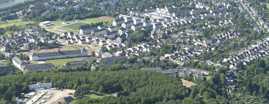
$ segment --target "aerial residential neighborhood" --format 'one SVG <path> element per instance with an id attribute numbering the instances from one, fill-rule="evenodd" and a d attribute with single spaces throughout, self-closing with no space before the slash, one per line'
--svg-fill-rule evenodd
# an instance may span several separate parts
<path id="1" fill-rule="evenodd" d="M 139 0 L 10 0 L 0 0 L 0 104 L 128 104 L 269 104 L 269 96 L 268 71 L 269 65 L 269 1 L 263 0 Z"/>

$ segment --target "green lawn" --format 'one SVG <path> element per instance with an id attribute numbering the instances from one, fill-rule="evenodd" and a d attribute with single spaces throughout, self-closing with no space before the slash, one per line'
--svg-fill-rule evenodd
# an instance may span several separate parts
<path id="1" fill-rule="evenodd" d="M 94 94 L 89 94 L 91 95 L 85 95 L 90 99 L 101 99 L 105 97 L 106 96 L 102 96 Z"/>
<path id="2" fill-rule="evenodd" d="M 75 61 L 79 61 L 83 59 L 81 58 L 65 58 L 67 59 L 62 59 L 50 60 L 46 61 L 46 63 L 50 63 L 55 65 L 56 66 L 62 66 L 66 64 L 67 63 Z"/>
<path id="3" fill-rule="evenodd" d="M 113 95 L 105 94 L 100 95 L 94 94 L 88 94 L 90 95 L 86 95 L 83 99 L 94 100 L 99 100 L 104 98 L 105 97 L 111 96 Z M 78 102 L 78 101 L 76 99 L 72 101 L 72 104 L 81 104 L 79 103 Z"/>
<path id="4" fill-rule="evenodd" d="M 0 28 L 7 28 L 12 26 L 23 27 L 29 24 L 34 24 L 34 22 L 30 21 L 24 21 L 20 19 L 14 19 L 16 20 L 12 20 L 5 22 L 0 22 Z"/>
<path id="5" fill-rule="evenodd" d="M 112 19 L 114 18 L 108 17 L 100 17 L 96 18 L 89 18 L 81 20 L 78 22 L 85 24 L 94 24 L 102 22 L 108 22 L 106 23 L 111 24 L 112 23 Z"/>
<path id="6" fill-rule="evenodd" d="M 75 61 L 80 61 L 84 58 L 64 58 L 66 59 L 61 59 L 49 60 L 42 62 L 34 61 L 30 62 L 33 64 L 48 63 L 52 64 L 58 67 L 62 67 L 63 66 L 67 63 Z"/>
<path id="7" fill-rule="evenodd" d="M 81 20 L 67 21 L 58 20 L 56 21 L 52 21 L 52 22 L 54 25 L 47 27 L 46 30 L 52 32 L 56 33 L 67 32 L 79 32 L 80 26 L 85 25 L 89 25 L 103 22 L 109 24 L 111 24 L 113 18 L 109 17 L 99 17 L 97 18 L 89 18 Z"/>

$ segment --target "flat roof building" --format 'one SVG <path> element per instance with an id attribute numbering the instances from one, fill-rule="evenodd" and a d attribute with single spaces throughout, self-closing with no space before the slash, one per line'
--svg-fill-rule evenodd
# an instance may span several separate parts
<path id="1" fill-rule="evenodd" d="M 82 49 L 72 50 L 60 50 L 52 52 L 45 52 L 35 53 L 29 54 L 29 57 L 31 61 L 42 61 L 56 59 L 68 58 L 79 57 L 86 57 L 90 55 L 88 51 L 89 50 L 87 50 L 83 48 Z"/>

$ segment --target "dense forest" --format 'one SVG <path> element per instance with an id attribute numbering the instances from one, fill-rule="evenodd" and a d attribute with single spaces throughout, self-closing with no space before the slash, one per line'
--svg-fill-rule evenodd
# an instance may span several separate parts
<path id="1" fill-rule="evenodd" d="M 28 92 L 28 87 L 26 85 L 37 82 L 52 82 L 54 87 L 61 89 L 66 88 L 76 90 L 75 96 L 76 98 L 76 103 L 81 104 L 157 104 L 231 104 L 263 104 L 268 102 L 269 89 L 268 86 L 268 69 L 269 61 L 263 60 L 259 60 L 257 63 L 244 68 L 242 72 L 238 73 L 238 80 L 237 88 L 230 92 L 226 90 L 230 89 L 225 85 L 225 78 L 224 71 L 216 73 L 213 77 L 207 80 L 193 80 L 197 85 L 191 88 L 184 88 L 179 78 L 175 78 L 164 75 L 160 73 L 151 72 L 135 70 L 107 71 L 97 71 L 93 72 L 89 71 L 75 72 L 61 72 L 57 73 L 53 72 L 35 73 L 30 73 L 22 75 L 18 74 L 14 75 L 0 77 L 0 91 L 1 103 L 6 104 L 11 104 L 15 103 L 15 96 L 19 96 L 23 92 Z M 118 93 L 118 97 L 106 96 L 101 99 L 91 99 L 85 98 L 85 95 L 90 94 L 92 90 L 107 94 Z"/>
<path id="2" fill-rule="evenodd" d="M 76 90 L 75 97 L 75 104 L 269 104 L 269 59 L 264 59 L 258 60 L 247 66 L 242 66 L 235 71 L 234 79 L 233 83 L 227 82 L 230 68 L 221 68 L 216 71 L 216 67 L 204 65 L 206 63 L 191 62 L 185 65 L 187 67 L 191 66 L 194 68 L 204 69 L 210 71 L 212 76 L 202 79 L 197 79 L 190 76 L 187 78 L 183 78 L 194 82 L 196 85 L 189 88 L 183 86 L 180 78 L 171 77 L 160 73 L 139 70 L 144 67 L 159 67 L 165 69 L 178 68 L 174 63 L 159 61 L 159 56 L 166 53 L 171 53 L 176 48 L 168 44 L 159 50 L 154 50 L 148 54 L 154 58 L 147 60 L 142 57 L 124 59 L 116 61 L 110 60 L 103 60 L 97 66 L 95 61 L 86 64 L 89 68 L 70 70 L 65 68 L 48 72 L 29 73 L 25 74 L 17 73 L 14 75 L 0 76 L 0 104 L 16 104 L 16 96 L 29 92 L 28 85 L 40 82 L 52 82 L 53 87 L 60 89 L 72 89 Z M 9 19 L 10 15 L 16 14 L 24 19 L 34 21 L 57 20 L 66 20 L 81 19 L 90 17 L 107 16 L 114 16 L 120 13 L 125 14 L 132 9 L 136 11 L 143 11 L 147 8 L 163 7 L 166 6 L 170 7 L 174 6 L 187 5 L 186 10 L 190 2 L 194 3 L 193 1 L 177 0 L 89 0 L 79 0 L 82 2 L 71 2 L 75 0 L 37 0 L 24 3 L 11 8 L 0 10 L 0 19 L 4 20 Z M 254 31 L 248 31 L 248 29 L 252 29 L 253 27 L 248 20 L 241 20 L 246 15 L 235 15 L 237 18 L 233 21 L 238 24 L 237 28 L 245 28 L 239 32 L 247 34 L 249 40 L 254 39 L 262 38 L 266 35 L 259 35 Z M 129 46 L 142 41 L 148 41 L 146 37 L 147 32 L 133 32 L 127 40 L 133 40 L 128 43 Z M 119 96 L 105 96 L 100 99 L 91 99 L 86 96 L 94 92 L 97 92 L 102 94 L 111 95 L 116 93 Z M 216 55 L 222 53 L 229 53 L 224 51 L 219 51 L 198 56 L 204 60 L 210 60 L 209 54 Z M 245 45 L 230 42 L 226 42 L 234 49 L 238 49 Z M 212 57 L 213 60 L 221 59 L 223 56 Z M 182 7 L 175 10 L 180 15 Z M 6 30 L 15 30 L 11 27 Z M 213 31 L 216 32 L 215 30 L 208 30 L 209 32 Z M 5 31 L 3 28 L 0 33 Z M 233 11 L 234 14 L 239 11 Z M 252 41 L 246 41 L 248 44 Z M 218 48 L 224 48 L 220 46 Z M 229 47 L 226 51 L 230 49 Z"/>

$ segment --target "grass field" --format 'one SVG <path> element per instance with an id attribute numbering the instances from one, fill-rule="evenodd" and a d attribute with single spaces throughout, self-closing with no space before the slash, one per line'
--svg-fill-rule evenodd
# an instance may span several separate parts
<path id="1" fill-rule="evenodd" d="M 46 63 L 50 63 L 55 65 L 56 66 L 62 66 L 66 64 L 67 63 L 75 61 L 80 61 L 84 58 L 65 58 L 67 59 L 62 59 L 50 60 L 46 61 Z"/>
<path id="2" fill-rule="evenodd" d="M 113 95 L 105 94 L 100 95 L 94 94 L 90 94 L 88 95 L 84 95 L 86 96 L 82 99 L 86 99 L 97 100 L 103 99 L 105 97 L 111 96 Z M 78 100 L 74 100 L 73 99 L 72 104 L 80 104 L 76 101 Z"/>
<path id="3" fill-rule="evenodd" d="M 30 63 L 34 64 L 49 63 L 54 65 L 58 67 L 61 67 L 70 62 L 79 61 L 83 60 L 85 58 L 65 58 L 63 59 L 58 59 L 52 60 L 42 61 L 38 62 L 40 61 L 33 61 Z"/>
<path id="4" fill-rule="evenodd" d="M 89 18 L 81 20 L 67 21 L 57 20 L 59 21 L 52 21 L 53 25 L 45 28 L 46 30 L 54 33 L 71 32 L 79 32 L 80 26 L 85 25 L 89 25 L 103 22 L 109 24 L 113 23 L 112 22 L 113 17 L 112 19 L 112 17 L 99 17 L 97 18 Z"/>
<path id="5" fill-rule="evenodd" d="M 0 22 L 0 28 L 1 28 L 5 29 L 10 27 L 15 26 L 19 28 L 23 28 L 27 25 L 35 25 L 36 23 L 32 21 L 26 21 L 19 19 L 14 19 L 16 20 L 11 20 L 3 22 Z M 8 36 L 9 35 L 13 33 L 15 31 L 6 31 L 4 35 Z"/>
<path id="6" fill-rule="evenodd" d="M 102 96 L 94 94 L 89 94 L 91 95 L 86 95 L 88 98 L 93 99 L 101 99 L 105 97 L 106 96 Z"/>
<path id="7" fill-rule="evenodd" d="M 24 21 L 20 19 L 14 19 L 16 20 L 12 20 L 4 22 L 0 22 L 0 28 L 7 28 L 12 26 L 23 27 L 29 24 L 34 24 L 34 22 L 30 21 Z"/>
<path id="8" fill-rule="evenodd" d="M 80 61 L 86 58 L 81 57 L 79 58 L 72 58 L 58 59 L 52 60 L 48 60 L 44 63 L 49 63 L 54 65 L 58 67 L 64 66 L 66 63 L 77 61 Z"/>

